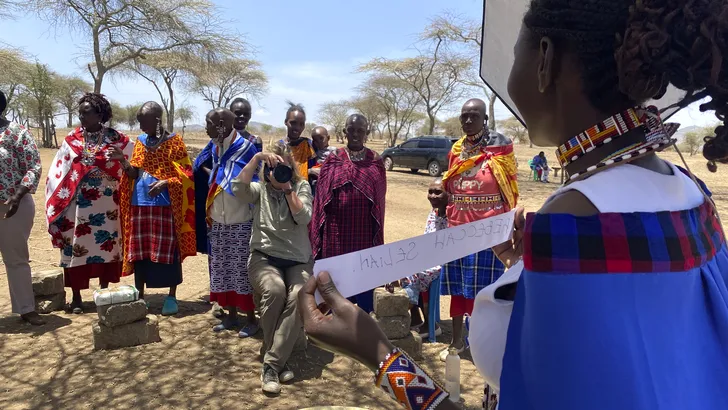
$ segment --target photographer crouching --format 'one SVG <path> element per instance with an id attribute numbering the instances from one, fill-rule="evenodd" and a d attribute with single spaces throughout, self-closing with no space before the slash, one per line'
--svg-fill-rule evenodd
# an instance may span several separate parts
<path id="1" fill-rule="evenodd" d="M 300 288 L 305 284 L 312 272 L 313 264 L 308 225 L 311 219 L 313 200 L 309 183 L 299 175 L 289 148 L 285 143 L 278 142 L 271 145 L 268 153 L 257 153 L 243 170 L 233 189 L 238 198 L 253 205 L 253 227 L 250 247 L 251 251 L 248 267 L 249 278 L 256 293 L 262 297 L 260 303 L 261 325 L 264 333 L 262 387 L 264 393 L 277 394 L 281 392 L 281 383 L 290 381 L 295 377 L 287 362 L 302 329 L 302 323 L 297 311 L 296 297 Z M 263 171 L 260 182 L 252 182 L 253 176 L 262 165 Z"/>

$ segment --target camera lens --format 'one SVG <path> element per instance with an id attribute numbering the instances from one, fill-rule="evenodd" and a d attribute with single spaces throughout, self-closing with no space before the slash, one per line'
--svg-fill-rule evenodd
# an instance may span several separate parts
<path id="1" fill-rule="evenodd" d="M 273 170 L 273 176 L 276 181 L 280 183 L 287 183 L 292 179 L 293 173 L 292 169 L 288 166 L 283 164 L 278 164 Z"/>

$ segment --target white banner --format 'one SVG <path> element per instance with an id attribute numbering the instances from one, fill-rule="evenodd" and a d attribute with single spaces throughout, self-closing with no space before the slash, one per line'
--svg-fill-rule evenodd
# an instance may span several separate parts
<path id="1" fill-rule="evenodd" d="M 329 272 L 339 292 L 347 298 L 423 271 L 432 267 L 447 263 L 495 246 L 511 239 L 513 228 L 515 210 L 510 212 L 474 222 L 364 250 L 317 261 L 314 266 L 315 274 L 325 271 Z M 318 291 L 315 298 L 320 305 L 323 301 Z"/>

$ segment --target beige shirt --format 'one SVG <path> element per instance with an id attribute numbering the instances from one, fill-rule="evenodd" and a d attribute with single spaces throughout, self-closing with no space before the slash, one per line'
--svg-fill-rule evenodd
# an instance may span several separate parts
<path id="1" fill-rule="evenodd" d="M 308 226 L 311 219 L 313 199 L 309 183 L 304 180 L 298 181 L 293 188 L 303 205 L 302 209 L 293 215 L 283 192 L 276 190 L 267 183 L 255 182 L 248 184 L 235 180 L 232 186 L 234 194 L 242 200 L 255 205 L 253 211 L 253 231 L 251 239 L 250 249 L 271 256 L 301 263 L 306 263 L 310 261 L 312 254 Z"/>
<path id="2" fill-rule="evenodd" d="M 210 216 L 213 221 L 222 224 L 228 225 L 244 223 L 249 221 L 253 218 L 253 213 L 250 206 L 250 203 L 236 196 L 233 196 L 223 190 L 214 200 L 210 210 Z M 219 151 L 219 159 L 224 154 L 233 142 L 233 138 L 227 138 L 222 142 L 222 146 L 219 146 L 217 140 L 212 140 Z"/>

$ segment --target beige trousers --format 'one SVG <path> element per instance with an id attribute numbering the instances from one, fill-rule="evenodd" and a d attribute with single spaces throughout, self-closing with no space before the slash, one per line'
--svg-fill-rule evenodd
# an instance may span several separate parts
<path id="1" fill-rule="evenodd" d="M 260 297 L 259 307 L 264 338 L 264 345 L 262 350 L 264 354 L 263 362 L 269 365 L 279 372 L 283 369 L 291 354 L 302 329 L 302 321 L 297 311 L 297 296 L 298 292 L 310 277 L 313 266 L 313 262 L 295 265 L 286 269 L 280 269 L 270 265 L 265 255 L 254 251 L 250 254 L 248 270 L 249 278 L 255 292 Z"/>
<path id="2" fill-rule="evenodd" d="M 29 263 L 28 241 L 34 221 L 35 207 L 33 197 L 29 194 L 24 196 L 19 205 L 17 213 L 7 220 L 3 217 L 10 207 L 0 202 L 0 250 L 7 273 L 12 308 L 12 312 L 20 315 L 35 311 L 35 301 L 32 288 L 31 269 Z"/>

